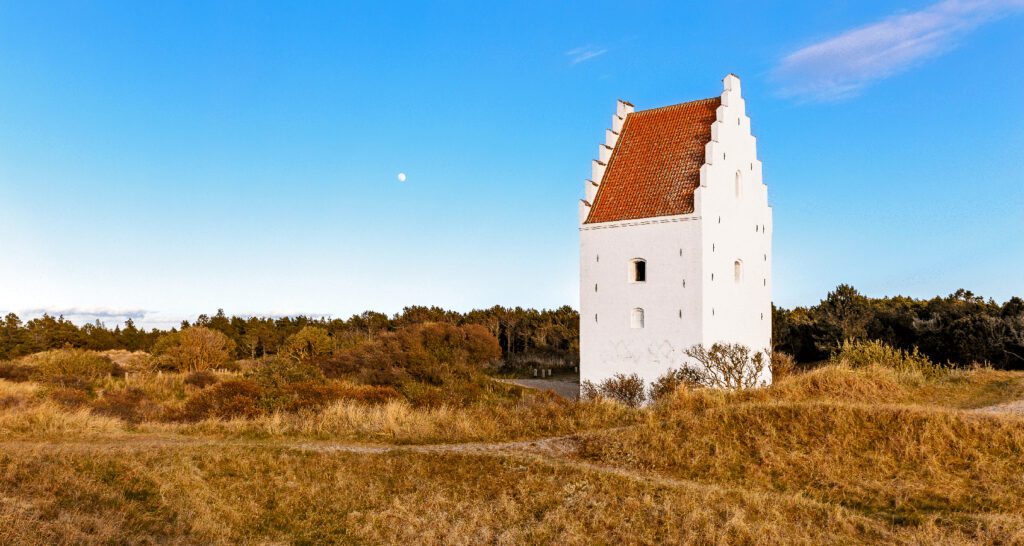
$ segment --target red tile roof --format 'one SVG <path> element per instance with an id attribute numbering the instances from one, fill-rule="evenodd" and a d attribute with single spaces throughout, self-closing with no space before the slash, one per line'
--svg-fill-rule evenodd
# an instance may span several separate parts
<path id="1" fill-rule="evenodd" d="M 694 207 L 694 191 L 699 185 L 699 171 L 705 160 L 705 146 L 711 139 L 711 125 L 716 119 L 716 111 L 722 99 L 715 97 L 659 108 L 635 112 L 627 115 L 585 224 L 693 213 Z"/>

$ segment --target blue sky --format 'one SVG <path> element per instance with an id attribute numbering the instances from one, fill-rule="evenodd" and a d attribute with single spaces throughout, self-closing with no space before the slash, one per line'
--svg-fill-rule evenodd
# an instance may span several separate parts
<path id="1" fill-rule="evenodd" d="M 352 314 L 369 308 L 391 313 L 415 303 L 463 310 L 497 304 L 545 307 L 577 304 L 577 201 L 618 97 L 647 108 L 720 94 L 723 75 L 736 72 L 743 84 L 775 215 L 774 301 L 783 306 L 813 304 L 838 283 L 850 283 L 868 294 L 928 297 L 963 287 L 1001 301 L 1024 291 L 1024 1 L 983 0 L 951 2 L 802 2 L 628 3 L 387 3 L 133 2 L 7 2 L 0 4 L 0 309 L 30 315 L 45 311 L 114 323 L 130 315 L 148 325 L 166 325 L 221 307 L 234 314 Z"/>

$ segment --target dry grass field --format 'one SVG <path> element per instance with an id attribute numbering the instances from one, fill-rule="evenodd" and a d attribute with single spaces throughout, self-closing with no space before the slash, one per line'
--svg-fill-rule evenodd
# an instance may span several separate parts
<path id="1" fill-rule="evenodd" d="M 86 402 L 41 379 L 0 380 L 0 544 L 438 543 L 443 544 L 603 543 L 778 544 L 1024 544 L 1024 417 L 998 406 L 1024 397 L 1024 374 L 982 368 L 938 373 L 838 359 L 829 365 L 780 380 L 770 388 L 733 392 L 683 389 L 646 409 L 630 409 L 609 401 L 568 402 L 526 391 L 508 392 L 480 403 L 421 406 L 402 400 L 369 402 L 343 398 L 311 409 L 246 417 L 189 419 L 167 418 L 201 391 L 178 374 L 140 372 L 94 378 L 98 386 Z M 143 402 L 123 400 L 129 387 L 148 393 Z M 127 414 L 110 400 L 131 406 Z"/>

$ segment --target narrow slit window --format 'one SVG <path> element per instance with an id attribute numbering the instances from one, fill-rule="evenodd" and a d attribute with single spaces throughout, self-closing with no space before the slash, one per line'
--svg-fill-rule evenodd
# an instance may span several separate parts
<path id="1" fill-rule="evenodd" d="M 737 283 L 741 282 L 742 278 L 742 261 L 737 259 L 734 263 L 734 279 Z"/>
<path id="2" fill-rule="evenodd" d="M 633 329 L 639 329 L 644 328 L 645 316 L 644 309 L 640 308 L 634 308 L 631 313 L 631 318 L 630 322 Z"/>
<path id="3" fill-rule="evenodd" d="M 742 197 L 742 173 L 737 169 L 735 176 L 735 196 L 738 198 Z"/>

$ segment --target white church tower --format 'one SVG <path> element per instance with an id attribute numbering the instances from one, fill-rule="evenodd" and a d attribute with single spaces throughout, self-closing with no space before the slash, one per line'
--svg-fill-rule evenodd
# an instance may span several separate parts
<path id="1" fill-rule="evenodd" d="M 671 368 L 680 368 L 689 362 L 683 351 L 696 344 L 741 343 L 758 352 L 771 349 L 771 258 L 772 214 L 740 86 L 739 78 L 731 74 L 724 78 L 724 91 L 717 97 L 636 112 L 629 102 L 620 101 L 592 167 L 592 179 L 585 181 L 585 197 L 580 203 L 580 380 L 600 381 L 618 373 L 636 373 L 648 384 Z"/>

